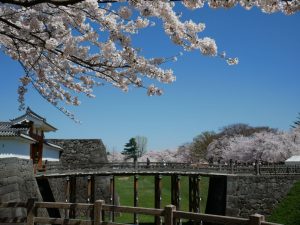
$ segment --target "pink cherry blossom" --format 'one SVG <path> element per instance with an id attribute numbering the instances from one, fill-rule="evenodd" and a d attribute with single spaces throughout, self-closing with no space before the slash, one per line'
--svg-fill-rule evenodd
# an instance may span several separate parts
<path id="1" fill-rule="evenodd" d="M 142 55 L 139 50 L 132 46 L 131 39 L 133 34 L 137 34 L 139 30 L 154 25 L 153 20 L 157 19 L 161 20 L 164 31 L 173 43 L 180 46 L 186 51 L 198 50 L 205 56 L 219 56 L 225 59 L 230 66 L 238 63 L 238 58 L 227 58 L 225 53 L 218 54 L 217 45 L 212 37 L 201 37 L 201 33 L 205 28 L 205 23 L 196 23 L 190 20 L 182 21 L 181 17 L 174 8 L 176 2 L 169 0 L 123 0 L 113 6 L 109 1 L 89 0 L 48 0 L 44 1 L 32 0 L 0 0 L 0 50 L 13 59 L 18 61 L 24 70 L 24 74 L 21 78 L 20 88 L 18 89 L 20 106 L 24 106 L 24 96 L 27 90 L 26 86 L 30 85 L 38 91 L 42 97 L 62 111 L 73 118 L 72 114 L 58 104 L 62 102 L 74 105 L 80 104 L 77 95 L 81 93 L 89 97 L 94 97 L 93 90 L 96 85 L 110 84 L 124 91 L 128 91 L 130 86 L 146 88 L 148 95 L 161 95 L 163 91 L 148 80 L 156 80 L 162 83 L 171 83 L 176 80 L 172 70 L 162 68 L 161 64 L 167 61 L 167 59 L 148 59 Z M 183 6 L 192 9 L 202 8 L 206 2 L 211 8 L 229 8 L 239 4 L 247 10 L 254 6 L 259 7 L 264 13 L 271 13 L 280 11 L 288 15 L 299 11 L 300 4 L 298 0 L 283 1 L 279 0 L 182 0 Z"/>

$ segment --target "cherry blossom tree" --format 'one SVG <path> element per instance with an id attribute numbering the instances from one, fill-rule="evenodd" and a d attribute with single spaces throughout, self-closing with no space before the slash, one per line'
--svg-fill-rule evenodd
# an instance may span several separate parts
<path id="1" fill-rule="evenodd" d="M 109 154 L 107 156 L 108 161 L 111 162 L 122 162 L 126 160 L 124 158 L 126 157 L 122 154 L 120 153 L 122 152 L 112 151 L 114 152 L 109 152 Z"/>
<path id="2" fill-rule="evenodd" d="M 238 135 L 234 136 L 224 136 L 212 142 L 208 147 L 208 152 L 207 159 L 212 157 L 216 160 L 220 160 L 226 162 L 230 160 L 241 162 L 253 162 L 257 160 L 265 162 L 282 162 L 286 160 L 289 156 L 300 154 L 300 134 L 299 130 L 294 129 L 289 132 L 271 132 L 263 131 L 254 133 L 249 136 Z"/>
<path id="3" fill-rule="evenodd" d="M 73 105 L 80 105 L 78 95 L 82 93 L 89 97 L 94 97 L 93 92 L 94 87 L 108 83 L 126 92 L 130 86 L 146 88 L 148 95 L 162 95 L 162 90 L 153 84 L 151 80 L 163 83 L 171 83 L 175 81 L 175 77 L 171 69 L 163 69 L 160 65 L 171 58 L 145 58 L 137 48 L 133 46 L 131 40 L 133 35 L 138 33 L 140 29 L 155 25 L 153 21 L 156 17 L 162 21 L 164 31 L 170 38 L 173 43 L 180 46 L 186 51 L 199 50 L 204 56 L 219 56 L 225 59 L 229 65 L 237 64 L 239 59 L 226 57 L 225 52 L 219 53 L 214 39 L 200 36 L 205 27 L 205 23 L 196 23 L 190 20 L 182 21 L 180 15 L 174 10 L 175 2 L 189 9 L 200 9 L 206 3 L 213 8 L 230 8 L 239 4 L 247 10 L 255 6 L 261 8 L 264 13 L 271 13 L 280 11 L 288 15 L 299 11 L 299 0 L 162 0 L 11 0 L 0 0 L 0 50 L 13 59 L 18 61 L 24 70 L 24 75 L 20 77 L 20 85 L 18 89 L 20 109 L 24 108 L 24 97 L 29 85 L 37 90 L 40 95 L 64 113 L 74 119 L 73 115 L 61 106 L 62 102 Z"/>
<path id="4" fill-rule="evenodd" d="M 300 155 L 300 128 L 292 129 L 288 132 L 282 132 L 268 128 L 270 129 L 261 130 L 252 134 L 247 136 L 239 134 L 233 135 L 224 135 L 216 139 L 208 146 L 206 158 L 212 158 L 216 161 L 227 162 L 231 160 L 241 162 L 246 162 L 251 163 L 257 161 L 275 163 L 284 161 L 292 155 Z M 162 151 L 149 151 L 139 158 L 139 162 L 146 162 L 148 158 L 152 162 L 168 162 L 189 163 L 193 161 L 199 161 L 199 159 L 194 159 L 191 154 L 190 149 L 193 143 L 187 143 L 174 150 L 167 149 Z M 108 160 L 111 162 L 120 162 L 125 161 L 125 156 L 118 152 L 114 152 L 108 155 Z"/>

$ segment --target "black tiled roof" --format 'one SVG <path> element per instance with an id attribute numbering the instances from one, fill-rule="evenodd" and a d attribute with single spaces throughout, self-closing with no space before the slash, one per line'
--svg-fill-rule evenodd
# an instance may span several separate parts
<path id="1" fill-rule="evenodd" d="M 12 123 L 10 122 L 1 122 L 0 120 L 0 130 L 11 127 Z"/>
<path id="2" fill-rule="evenodd" d="M 27 133 L 27 132 L 29 129 L 28 124 L 19 124 L 15 125 L 11 122 L 1 122 L 0 120 L 0 138 L 3 137 L 18 137 L 26 139 L 32 141 L 36 141 L 36 140 L 30 137 Z M 43 143 L 53 148 L 55 148 L 59 150 L 60 151 L 62 151 L 62 148 L 59 146 L 51 143 L 47 141 L 46 141 Z"/>
<path id="3" fill-rule="evenodd" d="M 16 127 L 10 122 L 0 122 L 0 137 L 6 136 L 4 137 L 15 136 L 20 136 L 20 134 L 26 134 L 29 128 L 25 126 L 22 126 Z"/>
<path id="4" fill-rule="evenodd" d="M 25 121 L 25 120 L 21 123 L 16 123 L 16 121 L 24 116 L 29 115 L 39 120 L 43 121 L 43 123 L 52 128 L 55 130 L 57 129 L 55 128 L 46 122 L 46 119 L 33 112 L 30 108 L 27 108 L 26 113 L 26 114 L 11 120 L 9 122 L 5 121 L 0 121 L 0 138 L 14 137 L 18 137 L 26 139 L 35 142 L 36 140 L 29 136 L 29 130 L 32 124 L 32 122 Z M 59 146 L 45 141 L 44 145 L 45 144 L 53 148 L 59 149 L 61 152 L 62 148 Z"/>

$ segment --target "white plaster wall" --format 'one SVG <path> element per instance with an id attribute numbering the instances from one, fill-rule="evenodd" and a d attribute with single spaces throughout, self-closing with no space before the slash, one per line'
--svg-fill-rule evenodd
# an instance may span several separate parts
<path id="1" fill-rule="evenodd" d="M 56 150 L 46 145 L 44 145 L 43 148 L 43 160 L 52 161 L 59 161 L 59 151 Z"/>
<path id="2" fill-rule="evenodd" d="M 0 139 L 0 158 L 16 157 L 24 159 L 30 159 L 30 144 L 22 141 L 23 140 L 4 140 Z"/>

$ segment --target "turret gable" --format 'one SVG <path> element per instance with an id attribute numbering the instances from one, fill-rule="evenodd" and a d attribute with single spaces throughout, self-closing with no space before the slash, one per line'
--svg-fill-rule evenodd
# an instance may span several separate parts
<path id="1" fill-rule="evenodd" d="M 47 122 L 46 119 L 42 117 L 34 112 L 29 108 L 27 108 L 26 113 L 16 118 L 12 119 L 8 122 L 0 122 L 0 143 L 1 147 L 0 152 L 0 158 L 4 158 L 15 157 L 33 160 L 33 163 L 37 165 L 36 169 L 37 168 L 41 169 L 43 165 L 43 160 L 52 161 L 59 161 L 62 149 L 60 146 L 50 143 L 44 139 L 45 137 L 44 133 L 58 130 Z"/>
<path id="2" fill-rule="evenodd" d="M 36 128 L 41 130 L 45 132 L 56 131 L 57 129 L 48 123 L 47 123 L 45 118 L 42 117 L 34 112 L 28 107 L 26 110 L 26 113 L 16 118 L 10 120 L 14 127 L 15 126 L 19 125 L 22 126 L 22 124 L 26 124 L 30 122 L 32 122 L 33 126 Z"/>

